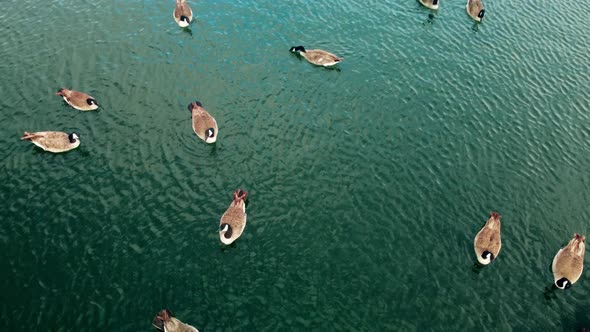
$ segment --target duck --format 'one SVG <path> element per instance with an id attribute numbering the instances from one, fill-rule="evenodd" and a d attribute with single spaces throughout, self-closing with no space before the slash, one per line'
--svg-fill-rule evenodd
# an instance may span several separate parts
<path id="1" fill-rule="evenodd" d="M 191 9 L 186 1 L 187 0 L 176 0 L 175 11 L 174 9 L 173 16 L 175 21 L 180 27 L 184 28 L 189 26 L 193 18 L 192 10 Z"/>
<path id="2" fill-rule="evenodd" d="M 437 10 L 439 6 L 438 2 L 440 1 L 438 0 L 419 0 L 420 3 L 424 6 L 430 9 Z"/>
<path id="3" fill-rule="evenodd" d="M 467 1 L 466 10 L 467 12 L 475 21 L 480 22 L 483 20 L 485 14 L 485 10 L 483 4 L 481 0 L 469 0 Z"/>
<path id="4" fill-rule="evenodd" d="M 194 101 L 189 104 L 188 108 L 192 115 L 192 124 L 193 130 L 198 137 L 207 143 L 211 144 L 216 142 L 217 137 L 218 133 L 218 128 L 216 120 L 204 109 L 203 104 L 199 101 Z"/>
<path id="5" fill-rule="evenodd" d="M 562 289 L 568 289 L 575 283 L 578 281 L 583 271 L 583 266 L 585 250 L 585 236 L 582 236 L 576 233 L 574 236 L 564 248 L 561 248 L 555 256 L 552 263 L 552 269 L 554 277 L 554 283 L 557 288 Z"/>
<path id="6" fill-rule="evenodd" d="M 226 245 L 231 244 L 241 236 L 245 227 L 247 220 L 247 215 L 245 211 L 245 202 L 247 198 L 247 192 L 241 189 L 237 189 L 233 194 L 233 201 L 221 218 L 219 228 L 219 234 L 221 242 Z"/>
<path id="7" fill-rule="evenodd" d="M 484 226 L 477 234 L 474 241 L 474 249 L 479 263 L 483 265 L 487 265 L 497 258 L 501 248 L 501 215 L 496 212 L 491 212 L 489 218 Z"/>
<path id="8" fill-rule="evenodd" d="M 76 148 L 80 145 L 79 135 L 77 133 L 73 132 L 69 134 L 64 132 L 52 131 L 45 131 L 41 132 L 25 132 L 21 140 L 27 140 L 46 151 L 54 153 L 60 153 L 69 151 Z"/>
<path id="9" fill-rule="evenodd" d="M 56 92 L 56 95 L 62 96 L 65 102 L 72 107 L 78 110 L 83 111 L 89 111 L 98 109 L 99 105 L 95 98 L 85 93 L 64 88 L 63 88 Z"/>
<path id="10" fill-rule="evenodd" d="M 157 314 L 153 320 L 152 325 L 157 329 L 164 332 L 199 332 L 196 328 L 190 325 L 186 324 L 175 318 L 171 312 L 167 309 L 163 309 Z"/>
<path id="11" fill-rule="evenodd" d="M 309 62 L 315 65 L 327 67 L 335 65 L 341 62 L 344 59 L 329 52 L 319 49 L 307 50 L 302 46 L 294 46 L 290 48 L 290 52 L 299 54 L 303 57 Z"/>

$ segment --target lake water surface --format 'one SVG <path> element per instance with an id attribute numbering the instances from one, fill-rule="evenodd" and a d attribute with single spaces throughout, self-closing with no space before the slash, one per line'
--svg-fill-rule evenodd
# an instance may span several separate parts
<path id="1" fill-rule="evenodd" d="M 442 0 L 437 13 L 420 6 L 417 1 L 237 0 L 190 2 L 196 18 L 188 31 L 178 28 L 172 18 L 174 1 L 135 0 L 57 1 L 2 0 L 0 14 L 0 219 L 0 331 L 152 331 L 151 320 L 161 308 L 169 308 L 178 318 L 204 331 L 560 331 L 590 326 L 590 275 L 585 271 L 579 282 L 567 291 L 552 291 L 551 260 L 575 232 L 589 235 L 590 194 L 590 60 L 586 3 L 579 2 L 487 0 L 484 24 L 476 25 L 466 14 L 464 1 Z M 232 246 L 223 247 L 217 233 L 219 220 L 238 186 L 249 191 L 248 220 L 244 235 Z M 477 268 L 472 240 L 492 211 L 502 213 L 503 250 L 492 266 Z M 77 131 L 81 137 L 81 147 L 65 154 L 49 154 L 19 139 L 24 131 Z M 204 144 L 192 133 L 187 103 L 198 98 L 219 123 L 219 137 L 215 145 Z M 295 45 L 325 49 L 346 58 L 335 70 L 315 67 L 287 51 Z M 103 106 L 96 113 L 71 110 L 55 92 L 62 86 L 90 93 Z"/>

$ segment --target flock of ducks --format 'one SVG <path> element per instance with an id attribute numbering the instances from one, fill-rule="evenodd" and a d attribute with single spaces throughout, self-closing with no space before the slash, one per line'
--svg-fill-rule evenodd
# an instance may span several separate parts
<path id="1" fill-rule="evenodd" d="M 585 249 L 585 237 L 575 233 L 574 236 L 565 247 L 560 249 L 553 259 L 552 268 L 555 286 L 560 289 L 567 289 L 577 282 L 582 274 Z M 247 221 L 246 207 L 247 191 L 238 188 L 233 194 L 233 199 L 230 205 L 220 219 L 219 228 L 220 241 L 226 245 L 230 245 L 242 235 Z M 474 239 L 474 248 L 477 260 L 482 265 L 488 265 L 497 258 L 501 249 L 501 215 L 496 212 L 491 212 L 490 217 Z M 25 132 L 21 139 L 29 141 L 45 151 L 56 153 L 61 153 L 77 148 L 80 144 L 79 136 L 76 132 L 69 133 L 54 131 L 42 131 L 40 132 Z M 195 134 L 207 144 L 215 143 L 219 134 L 217 122 L 209 113 L 200 101 L 193 101 L 187 106 L 192 116 L 192 127 Z M 329 52 L 317 49 L 307 50 L 302 46 L 292 46 L 289 51 L 299 55 L 314 65 L 327 67 L 336 65 L 344 59 Z M 99 104 L 95 98 L 83 92 L 62 88 L 55 94 L 62 97 L 67 104 L 73 108 L 82 111 L 91 111 L 99 108 Z M 196 328 L 180 321 L 167 309 L 163 309 L 155 317 L 152 322 L 153 326 L 159 330 L 166 332 L 199 332 Z M 192 21 L 193 15 L 192 11 L 186 0 L 176 0 L 176 5 L 173 14 L 175 22 L 182 28 L 188 27 Z M 467 0 L 466 11 L 475 21 L 480 22 L 484 19 L 485 12 L 481 0 Z M 438 9 L 439 0 L 418 0 L 423 5 L 434 10 Z"/>
<path id="2" fill-rule="evenodd" d="M 466 11 L 475 21 L 480 22 L 484 19 L 485 11 L 483 4 L 481 0 L 467 0 Z M 422 5 L 433 10 L 437 10 L 439 6 L 439 0 L 418 0 Z"/>
<path id="3" fill-rule="evenodd" d="M 566 246 L 558 251 L 553 260 L 552 265 L 552 269 L 554 280 L 554 285 L 560 289 L 568 289 L 578 281 L 583 271 L 583 265 L 585 250 L 585 237 L 576 233 Z M 497 258 L 501 248 L 501 215 L 496 212 L 492 212 L 489 218 L 484 226 L 477 234 L 474 241 L 474 249 L 478 262 L 483 265 L 488 265 Z"/>
<path id="4" fill-rule="evenodd" d="M 34 133 L 25 132 L 21 140 L 27 140 L 46 151 L 54 153 L 62 153 L 77 148 L 80 144 L 79 135 L 76 133 L 68 133 L 53 131 L 43 131 L 41 132 L 32 132 Z M 98 109 L 99 106 L 96 99 L 85 93 L 63 88 L 56 92 L 56 95 L 62 96 L 65 102 L 73 108 L 83 111 L 89 111 Z"/>
<path id="5" fill-rule="evenodd" d="M 79 146 L 79 135 L 75 133 L 66 134 L 61 132 L 47 131 L 31 133 L 26 132 L 21 139 L 29 141 L 46 151 L 57 153 L 69 151 Z M 218 129 L 216 121 L 203 107 L 202 103 L 196 101 L 189 104 L 188 108 L 192 115 L 192 123 L 195 134 L 207 143 L 213 143 L 217 140 Z M 339 63 L 344 59 L 326 51 L 318 49 L 307 50 L 302 46 L 292 46 L 289 51 L 299 55 L 314 65 L 328 67 Z M 64 101 L 73 108 L 83 111 L 89 111 L 98 109 L 99 105 L 94 97 L 82 92 L 62 88 L 55 94 L 63 97 Z M 175 0 L 176 4 L 173 13 L 174 20 L 182 28 L 188 27 L 193 20 L 193 12 L 186 0 Z M 484 19 L 485 11 L 481 0 L 467 0 L 466 11 L 471 17 L 479 23 Z M 438 9 L 440 0 L 418 0 L 423 5 L 434 10 Z"/>

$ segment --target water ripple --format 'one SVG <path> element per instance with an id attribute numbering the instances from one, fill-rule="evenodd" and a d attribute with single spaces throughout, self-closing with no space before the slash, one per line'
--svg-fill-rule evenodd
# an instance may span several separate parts
<path id="1" fill-rule="evenodd" d="M 153 315 L 164 306 L 201 330 L 505 330 L 574 329 L 590 325 L 586 314 L 590 305 L 583 278 L 568 292 L 552 291 L 551 258 L 574 232 L 587 232 L 588 138 L 589 70 L 582 3 L 552 3 L 532 7 L 518 2 L 486 2 L 486 20 L 478 26 L 466 15 L 463 3 L 443 3 L 436 13 L 415 2 L 241 1 L 190 2 L 196 17 L 189 30 L 178 29 L 172 18 L 173 2 L 125 1 L 86 3 L 62 0 L 41 7 L 34 3 L 9 1 L 0 15 L 1 123 L 0 197 L 5 203 L 0 230 L 0 250 L 7 269 L 2 273 L 0 315 L 12 318 L 0 326 L 12 330 L 101 330 L 134 331 L 147 328 Z M 503 250 L 492 266 L 476 269 L 472 242 L 491 210 L 503 214 Z M 249 191 L 248 226 L 234 246 L 221 247 L 216 227 L 238 186 Z M 48 154 L 19 138 L 23 131 L 74 130 L 81 134 L 81 147 L 64 154 Z M 186 104 L 199 99 L 219 123 L 220 135 L 216 145 L 205 144 L 193 134 Z M 336 69 L 317 68 L 287 51 L 293 45 L 326 49 L 346 58 Z M 95 95 L 102 107 L 98 112 L 77 112 L 53 94 L 64 86 Z"/>

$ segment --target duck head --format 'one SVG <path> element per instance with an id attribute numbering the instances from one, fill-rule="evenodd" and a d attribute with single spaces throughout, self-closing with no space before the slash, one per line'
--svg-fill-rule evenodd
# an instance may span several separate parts
<path id="1" fill-rule="evenodd" d="M 205 142 L 209 143 L 213 143 L 216 141 L 215 130 L 214 128 L 210 128 L 206 130 L 205 135 Z"/>
<path id="2" fill-rule="evenodd" d="M 481 264 L 486 265 L 490 264 L 494 259 L 495 258 L 493 254 L 490 252 L 486 250 L 481 254 L 481 258 L 479 261 Z"/>
<path id="3" fill-rule="evenodd" d="M 92 98 L 88 98 L 86 101 L 89 106 L 97 106 L 97 107 L 99 106 L 96 100 Z"/>
<path id="4" fill-rule="evenodd" d="M 294 46 L 290 48 L 290 52 L 296 53 L 299 52 L 306 52 L 305 48 L 302 46 Z"/>
<path id="5" fill-rule="evenodd" d="M 190 21 L 188 17 L 184 15 L 182 15 L 179 20 L 178 25 L 183 28 L 188 27 L 190 25 Z"/>
<path id="6" fill-rule="evenodd" d="M 181 23 L 184 23 L 186 27 L 187 26 L 190 24 L 190 21 L 188 17 L 184 15 L 183 14 L 180 18 Z"/>
<path id="7" fill-rule="evenodd" d="M 555 282 L 556 287 L 560 289 L 569 289 L 571 286 L 571 282 L 566 278 L 564 277 L 556 281 Z"/>
<path id="8" fill-rule="evenodd" d="M 220 225 L 220 231 L 219 229 L 220 237 L 223 239 L 224 238 L 228 240 L 231 239 L 232 235 L 232 229 L 230 225 L 226 223 L 224 223 Z"/>
<path id="9" fill-rule="evenodd" d="M 481 21 L 483 21 L 485 13 L 485 9 L 481 9 L 477 16 L 480 20 Z"/>
<path id="10" fill-rule="evenodd" d="M 79 138 L 78 134 L 74 132 L 68 135 L 68 137 L 71 144 L 72 142 L 72 144 L 76 142 Z"/>

